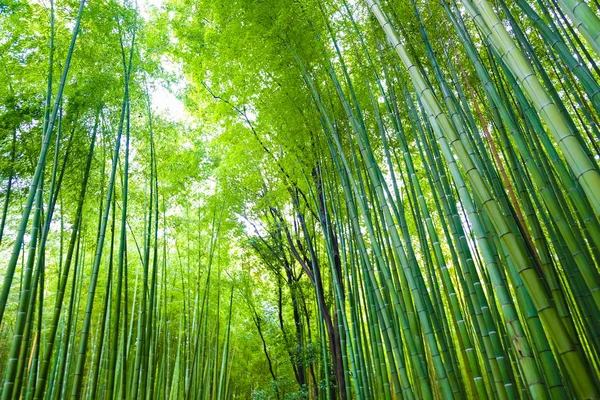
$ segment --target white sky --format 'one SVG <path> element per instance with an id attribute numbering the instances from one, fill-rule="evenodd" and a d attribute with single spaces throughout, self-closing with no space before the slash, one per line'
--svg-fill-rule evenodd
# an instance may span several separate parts
<path id="1" fill-rule="evenodd" d="M 180 100 L 172 93 L 160 82 L 156 82 L 154 86 L 149 89 L 152 107 L 155 112 L 169 120 L 180 122 L 186 120 L 190 120 L 191 118 L 185 110 L 183 102 Z"/>
<path id="2" fill-rule="evenodd" d="M 165 82 L 155 81 L 149 89 L 151 100 L 153 110 L 165 118 L 169 120 L 180 122 L 186 120 L 191 122 L 191 117 L 185 110 L 184 103 L 175 96 L 167 87 Z M 169 73 L 173 73 L 177 75 L 178 79 L 177 83 L 171 85 L 171 90 L 176 93 L 182 92 L 186 85 L 186 81 L 180 67 L 167 57 L 161 58 L 161 67 Z M 161 8 L 165 0 L 141 0 L 139 4 L 140 13 L 146 19 L 148 19 L 151 8 Z"/>

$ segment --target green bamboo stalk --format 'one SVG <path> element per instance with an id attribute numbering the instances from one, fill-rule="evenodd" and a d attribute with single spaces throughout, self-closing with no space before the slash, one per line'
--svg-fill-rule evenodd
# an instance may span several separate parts
<path id="1" fill-rule="evenodd" d="M 93 305 L 98 277 L 98 273 L 102 256 L 104 240 L 112 196 L 113 196 L 114 184 L 124 122 L 128 102 L 129 84 L 131 69 L 130 67 L 125 77 L 125 91 L 118 130 L 116 137 L 111 171 L 106 198 L 106 205 L 103 211 L 97 242 L 96 250 L 94 258 L 86 308 L 83 325 L 81 339 L 71 397 L 76 400 L 81 395 L 83 375 L 87 350 Z M 130 62 L 133 55 L 133 45 L 130 55 Z"/>

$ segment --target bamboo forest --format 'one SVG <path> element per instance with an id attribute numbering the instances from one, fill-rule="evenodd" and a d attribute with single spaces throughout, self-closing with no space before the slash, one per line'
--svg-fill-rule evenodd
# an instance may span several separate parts
<path id="1" fill-rule="evenodd" d="M 0 400 L 112 399 L 135 400 L 295 400 L 600 399 L 600 1 L 585 0 L 0 0 Z"/>

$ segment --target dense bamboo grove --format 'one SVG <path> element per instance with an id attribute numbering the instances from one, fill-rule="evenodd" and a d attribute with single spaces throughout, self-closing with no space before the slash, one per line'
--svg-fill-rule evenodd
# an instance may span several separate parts
<path id="1" fill-rule="evenodd" d="M 0 226 L 0 366 L 2 399 L 404 399 L 600 399 L 600 6 L 596 0 L 453 0 L 440 3 L 421 0 L 266 0 L 134 2 L 127 0 L 93 2 L 8 0 L 0 5 L 0 168 L 2 207 Z"/>

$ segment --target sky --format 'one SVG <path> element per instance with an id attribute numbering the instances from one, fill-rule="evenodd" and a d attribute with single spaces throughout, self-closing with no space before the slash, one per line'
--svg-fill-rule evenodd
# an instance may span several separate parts
<path id="1" fill-rule="evenodd" d="M 151 100 L 153 110 L 169 120 L 179 122 L 189 120 L 190 116 L 185 110 L 183 102 L 179 99 L 169 90 L 163 82 L 157 82 L 149 88 Z M 179 91 L 183 89 L 185 83 L 181 83 L 172 88 L 176 91 Z M 164 64 L 163 67 L 167 67 Z"/>
<path id="2" fill-rule="evenodd" d="M 172 91 L 176 93 L 182 91 L 185 87 L 185 78 L 179 66 L 167 57 L 163 57 L 161 61 L 161 65 L 163 69 L 170 73 L 174 73 L 180 76 L 180 81 L 175 84 L 171 84 L 171 91 L 164 82 L 157 81 L 153 83 L 149 89 L 151 100 L 153 110 L 169 120 L 180 122 L 191 119 L 189 115 L 186 111 L 183 103 Z M 141 0 L 139 5 L 142 16 L 147 19 L 152 8 L 161 8 L 165 0 Z"/>

